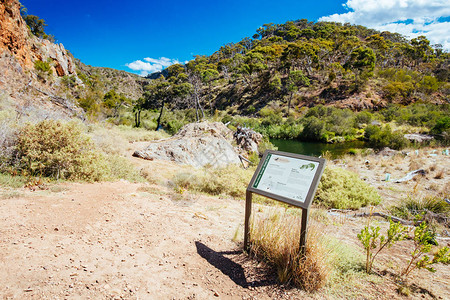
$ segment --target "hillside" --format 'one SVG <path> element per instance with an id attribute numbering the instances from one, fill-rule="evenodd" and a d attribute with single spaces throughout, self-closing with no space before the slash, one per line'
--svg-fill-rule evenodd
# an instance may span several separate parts
<path id="1" fill-rule="evenodd" d="M 71 77 L 75 83 L 82 84 L 76 74 L 73 60 L 62 44 L 54 44 L 48 40 L 39 38 L 33 35 L 21 15 L 20 4 L 17 0 L 5 0 L 0 3 L 0 26 L 1 30 L 0 37 L 0 83 L 1 103 L 3 108 L 12 106 L 18 111 L 29 115 L 38 114 L 38 110 L 64 117 L 81 114 L 82 112 L 73 102 L 58 94 L 63 84 L 63 78 Z"/>
<path id="2" fill-rule="evenodd" d="M 394 103 L 405 105 L 418 102 L 437 104 L 449 103 L 449 53 L 443 51 L 441 45 L 431 45 L 424 36 L 410 40 L 396 33 L 381 32 L 361 26 L 326 22 L 310 22 L 305 19 L 278 24 L 263 24 L 252 38 L 245 38 L 237 43 L 227 43 L 210 56 L 197 56 L 185 65 L 173 65 L 164 70 L 144 78 L 124 71 L 88 66 L 76 59 L 60 44 L 53 44 L 46 34 L 36 35 L 28 28 L 21 14 L 20 3 L 15 0 L 2 1 L 0 24 L 3 28 L 0 41 L 1 56 L 0 60 L 2 92 L 8 103 L 18 103 L 20 108 L 34 102 L 39 109 L 50 105 L 60 107 L 63 114 L 83 116 L 86 111 L 91 118 L 118 116 L 118 107 L 131 109 L 133 104 L 138 110 L 159 109 L 163 102 L 170 109 L 195 108 L 197 112 L 213 114 L 216 109 L 232 114 L 255 116 L 263 108 L 281 112 L 283 116 L 300 116 L 306 109 L 320 104 L 355 110 L 371 109 L 378 110 Z M 105 103 L 105 95 L 111 91 L 123 99 L 112 106 Z"/>
<path id="3" fill-rule="evenodd" d="M 268 105 L 273 109 L 281 108 L 286 115 L 291 109 L 299 113 L 301 108 L 322 104 L 356 110 L 369 109 L 379 109 L 393 103 L 409 104 L 418 102 L 441 104 L 449 102 L 449 53 L 443 51 L 441 45 L 431 45 L 424 36 L 409 40 L 397 33 L 381 32 L 361 26 L 324 22 L 311 22 L 303 19 L 282 24 L 264 24 L 252 38 L 245 38 L 239 42 L 226 44 L 210 56 L 198 56 L 184 66 L 174 65 L 168 68 L 165 80 L 173 89 L 173 93 L 167 97 L 174 99 L 185 97 L 185 101 L 173 101 L 172 108 L 182 108 L 189 102 L 191 107 L 195 106 L 193 98 L 200 97 L 202 104 L 212 110 L 219 109 L 235 113 L 251 115 Z M 147 102 L 148 107 L 154 106 L 150 95 Z M 188 85 L 185 89 L 181 88 L 183 84 Z"/>
<path id="4" fill-rule="evenodd" d="M 143 95 L 144 87 L 148 84 L 150 80 L 134 74 L 125 71 L 101 67 L 94 67 L 83 64 L 80 60 L 76 59 L 75 62 L 77 66 L 77 71 L 85 81 L 92 86 L 96 85 L 99 90 L 104 94 L 115 88 L 117 93 L 122 94 L 131 99 L 137 99 Z"/>
<path id="5" fill-rule="evenodd" d="M 0 2 L 0 74 L 0 104 L 3 109 L 9 108 L 33 117 L 44 118 L 51 115 L 57 118 L 66 118 L 74 116 L 84 118 L 84 111 L 79 106 L 79 99 L 85 99 L 94 93 L 100 99 L 108 92 L 113 89 L 131 99 L 137 99 L 142 95 L 143 86 L 149 81 L 141 77 L 122 71 L 104 68 L 97 68 L 85 65 L 71 55 L 62 44 L 55 44 L 49 36 L 42 32 L 34 32 L 24 19 L 27 15 L 23 13 L 20 2 L 16 0 L 6 0 Z"/>

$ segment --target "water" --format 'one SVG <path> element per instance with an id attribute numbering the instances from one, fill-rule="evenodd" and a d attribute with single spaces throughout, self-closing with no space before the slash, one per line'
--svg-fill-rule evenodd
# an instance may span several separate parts
<path id="1" fill-rule="evenodd" d="M 317 157 L 324 154 L 328 150 L 333 158 L 339 157 L 345 154 L 347 154 L 349 149 L 361 149 L 368 148 L 364 141 L 357 141 L 338 143 L 331 144 L 325 143 L 309 142 L 305 142 L 294 140 L 271 139 L 270 142 L 277 146 L 279 151 L 282 151 Z"/>

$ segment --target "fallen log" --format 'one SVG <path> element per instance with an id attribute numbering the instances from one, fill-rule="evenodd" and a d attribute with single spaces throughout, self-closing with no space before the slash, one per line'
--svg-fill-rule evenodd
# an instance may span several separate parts
<path id="1" fill-rule="evenodd" d="M 419 175 L 425 176 L 426 175 L 426 171 L 423 169 L 419 169 L 408 173 L 407 174 L 406 176 L 402 178 L 395 181 L 396 183 L 400 183 L 406 181 L 408 181 L 414 178 L 414 176 Z"/>
<path id="2" fill-rule="evenodd" d="M 366 217 L 377 216 L 382 217 L 388 220 L 390 219 L 393 221 L 398 222 L 404 225 L 415 225 L 415 222 L 406 220 L 393 216 L 384 213 L 378 212 L 375 212 L 371 213 L 366 213 L 354 214 L 353 217 Z"/>

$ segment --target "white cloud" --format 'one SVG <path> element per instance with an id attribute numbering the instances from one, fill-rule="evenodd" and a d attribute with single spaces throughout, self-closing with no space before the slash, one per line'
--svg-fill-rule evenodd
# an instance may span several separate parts
<path id="1" fill-rule="evenodd" d="M 342 14 L 335 14 L 323 17 L 318 20 L 323 21 L 329 21 L 362 25 L 382 31 L 386 31 L 397 32 L 409 38 L 413 38 L 423 34 L 430 40 L 431 44 L 442 44 L 445 50 L 450 50 L 450 22 L 439 20 L 450 16 L 450 1 L 446 0 L 348 0 L 343 6 L 349 11 Z"/>
<path id="2" fill-rule="evenodd" d="M 135 71 L 139 71 L 141 76 L 145 76 L 152 73 L 160 71 L 167 67 L 171 65 L 181 63 L 176 59 L 172 59 L 164 57 L 161 57 L 158 59 L 148 57 L 143 59 L 145 61 L 139 60 L 137 60 L 133 62 L 125 64 L 127 67 Z"/>

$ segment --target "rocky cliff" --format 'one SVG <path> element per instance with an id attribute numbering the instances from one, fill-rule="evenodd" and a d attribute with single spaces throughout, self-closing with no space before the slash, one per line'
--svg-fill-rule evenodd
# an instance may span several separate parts
<path id="1" fill-rule="evenodd" d="M 31 33 L 20 13 L 20 3 L 16 0 L 0 0 L 0 109 L 15 109 L 21 116 L 24 112 L 28 115 L 33 114 L 42 118 L 48 118 L 50 113 L 56 117 L 70 117 L 74 115 L 82 116 L 83 112 L 76 106 L 73 97 L 68 93 L 63 92 L 64 88 L 63 78 L 71 77 L 76 84 L 83 84 L 77 76 L 72 56 L 65 49 L 62 44 L 54 44 L 47 40 L 38 38 Z M 49 64 L 51 70 L 49 75 L 44 78 L 35 68 L 35 64 L 38 60 Z"/>
<path id="2" fill-rule="evenodd" d="M 76 105 L 77 99 L 86 97 L 87 94 L 96 94 L 96 101 L 101 101 L 104 94 L 113 89 L 131 99 L 135 100 L 142 96 L 144 86 L 151 80 L 127 72 L 112 69 L 87 66 L 75 58 L 66 50 L 62 44 L 55 44 L 47 40 L 34 36 L 21 16 L 20 10 L 21 6 L 18 0 L 0 0 L 0 110 L 8 108 L 17 110 L 21 115 L 25 107 L 27 111 L 34 111 L 41 117 L 47 118 L 49 113 L 70 117 L 74 115 L 83 116 L 84 112 Z M 50 72 L 41 72 L 36 69 L 35 65 L 39 60 L 50 66 Z M 84 79 L 86 86 L 80 78 Z"/>
<path id="3" fill-rule="evenodd" d="M 30 31 L 20 14 L 20 3 L 16 0 L 2 0 L 0 3 L 0 53 L 7 51 L 13 55 L 18 61 L 22 68 L 26 70 L 30 70 L 34 68 L 34 62 L 38 60 L 50 62 L 54 72 L 59 76 L 71 75 L 75 74 L 75 67 L 72 58 L 65 49 L 62 44 L 54 44 L 47 40 L 36 38 Z"/>

